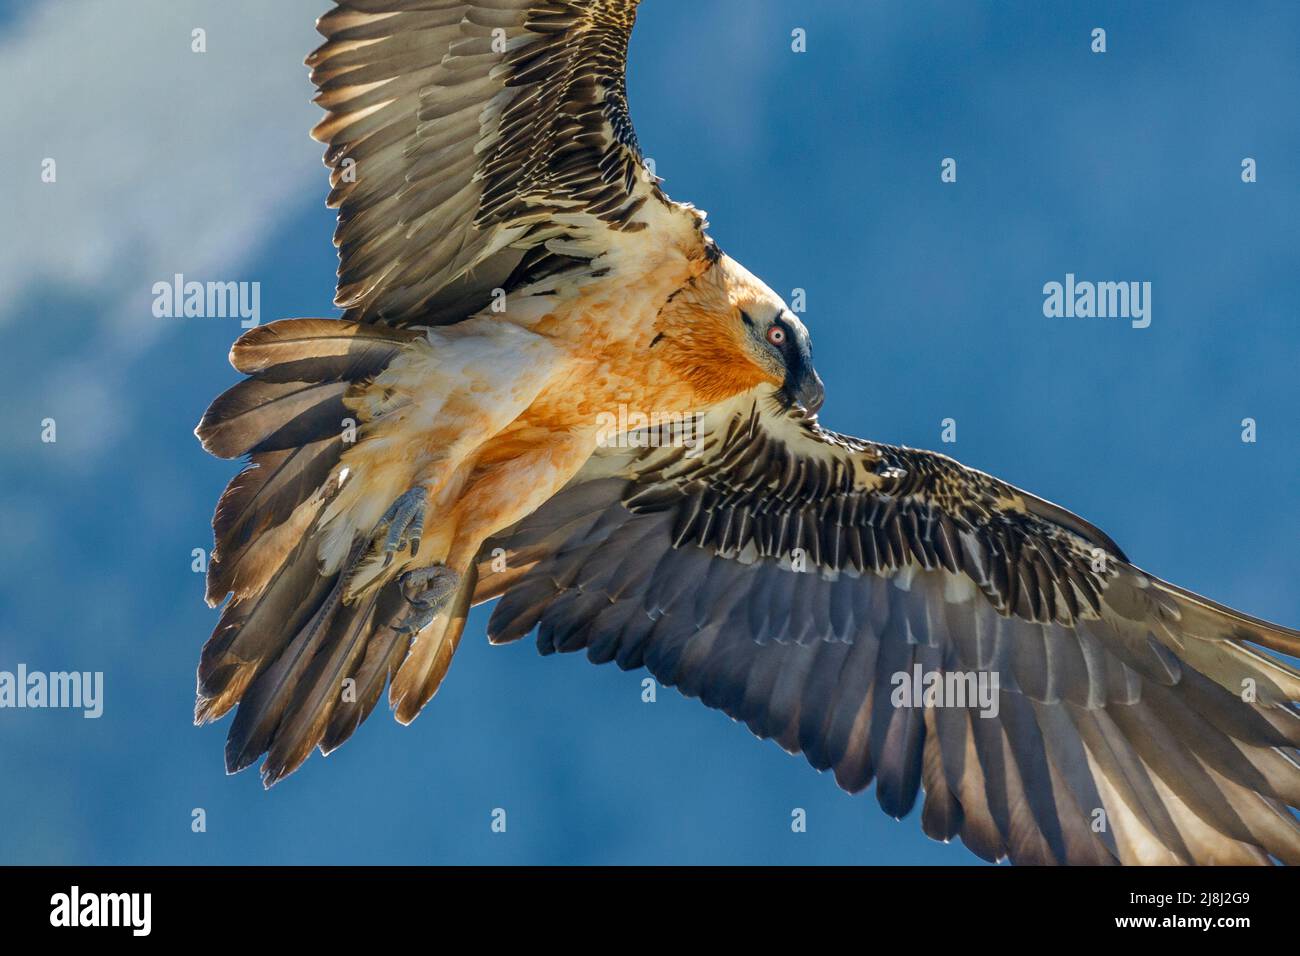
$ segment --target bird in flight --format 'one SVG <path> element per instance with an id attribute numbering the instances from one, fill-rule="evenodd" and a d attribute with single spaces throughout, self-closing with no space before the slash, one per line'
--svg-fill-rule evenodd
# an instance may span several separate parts
<path id="1" fill-rule="evenodd" d="M 339 0 L 317 23 L 326 42 L 307 59 L 325 116 L 312 134 L 326 144 L 339 254 L 338 319 L 291 319 L 250 330 L 233 345 L 229 360 L 246 378 L 214 401 L 195 431 L 212 455 L 250 459 L 217 504 L 206 599 L 225 608 L 199 660 L 196 722 L 214 721 L 236 708 L 224 755 L 230 773 L 259 761 L 266 786 L 346 741 L 385 692 L 399 722 L 413 721 L 445 678 L 471 605 L 497 598 L 487 637 L 504 644 L 536 631 L 542 653 L 584 651 L 592 661 L 640 669 L 744 723 L 857 793 L 873 782 L 881 808 L 901 819 L 924 793 L 920 825 L 931 838 L 958 838 L 983 859 L 1058 864 L 1300 862 L 1299 672 L 1277 655 L 1300 656 L 1300 633 L 1237 612 L 1139 570 L 1106 534 L 1062 508 L 939 454 L 838 435 L 817 423 L 823 396 L 807 330 L 780 297 L 712 242 L 703 212 L 668 198 L 641 154 L 628 113 L 623 72 L 638 0 Z"/>

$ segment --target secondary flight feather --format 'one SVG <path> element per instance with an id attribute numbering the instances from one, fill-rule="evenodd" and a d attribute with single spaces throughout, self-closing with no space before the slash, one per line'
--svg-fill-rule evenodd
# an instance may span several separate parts
<path id="1" fill-rule="evenodd" d="M 857 792 L 873 783 L 885 812 L 903 817 L 923 792 L 922 829 L 939 840 L 958 837 L 983 858 L 1030 863 L 1256 863 L 1300 861 L 1299 673 L 1279 656 L 1300 654 L 1300 633 L 1234 611 L 1140 571 L 1108 536 L 1068 511 L 941 455 L 835 435 L 816 421 L 823 397 L 807 331 L 781 298 L 713 244 L 702 213 L 668 198 L 643 160 L 627 111 L 623 71 L 638 0 L 340 0 L 317 24 L 326 42 L 307 59 L 326 115 L 313 134 L 327 145 L 340 260 L 337 319 L 289 319 L 250 331 L 231 348 L 231 363 L 247 377 L 211 404 L 196 433 L 213 455 L 249 460 L 217 504 L 207 599 L 224 610 L 199 662 L 197 721 L 234 714 L 225 754 L 231 773 L 259 761 L 267 786 L 348 739 L 385 693 L 399 721 L 414 720 L 445 678 L 471 605 L 498 597 L 488 637 L 504 643 L 536 631 L 542 652 L 585 650 L 593 661 L 640 669 L 737 719 Z M 969 677 L 992 698 L 899 700 L 899 675 Z"/>

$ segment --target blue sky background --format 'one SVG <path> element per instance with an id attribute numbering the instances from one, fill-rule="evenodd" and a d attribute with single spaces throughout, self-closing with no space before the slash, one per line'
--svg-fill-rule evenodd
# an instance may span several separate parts
<path id="1" fill-rule="evenodd" d="M 325 0 L 56 0 L 0 3 L 0 67 L 6 200 L 0 233 L 0 383 L 0 669 L 104 670 L 105 714 L 0 710 L 0 863 L 971 863 L 970 852 L 926 840 L 914 814 L 901 824 L 718 713 L 668 691 L 643 705 L 638 674 L 485 642 L 485 608 L 475 613 L 443 691 L 409 729 L 379 710 L 346 747 L 265 794 L 252 771 L 227 779 L 221 768 L 226 724 L 191 727 L 196 654 L 214 623 L 190 549 L 210 546 L 210 511 L 235 467 L 206 457 L 190 433 L 210 398 L 235 380 L 225 353 L 240 330 L 235 319 L 154 319 L 150 286 L 171 277 L 262 282 L 262 319 L 330 314 L 335 260 L 304 57 Z M 822 420 L 839 431 L 942 450 L 1074 509 L 1108 531 L 1140 566 L 1240 609 L 1294 626 L 1300 624 L 1300 481 L 1297 477 L 1300 334 L 1300 7 L 1291 2 L 1143 3 L 647 0 L 634 41 L 628 91 L 641 140 L 672 195 L 708 209 L 719 243 L 783 294 L 804 287 L 817 362 L 830 394 Z M 1042 287 L 1070 271 L 1085 279 L 1151 281 L 1153 325 L 1042 316 Z M 193 27 L 207 28 L 209 53 L 188 51 Z M 957 419 L 958 443 L 940 445 L 940 420 Z M 790 833 L 791 807 L 808 810 L 808 833 Z M 958 183 L 940 183 L 941 158 L 958 159 Z M 57 418 L 59 442 L 39 442 L 42 418 Z M 508 833 L 489 832 L 492 808 L 508 810 Z M 40 183 L 40 161 L 57 158 L 58 183 Z M 1109 52 L 1091 54 L 1089 32 L 1105 27 Z M 1242 184 L 1240 161 L 1257 159 L 1259 182 Z M 1258 420 L 1258 443 L 1240 441 L 1242 418 Z M 807 29 L 808 53 L 790 52 L 793 28 Z M 194 807 L 207 810 L 207 833 L 190 832 Z"/>

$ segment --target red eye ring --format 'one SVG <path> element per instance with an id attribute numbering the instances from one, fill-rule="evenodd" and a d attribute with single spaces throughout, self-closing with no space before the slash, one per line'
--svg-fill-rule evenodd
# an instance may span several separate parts
<path id="1" fill-rule="evenodd" d="M 784 330 L 778 326 L 772 325 L 768 330 L 766 335 L 767 339 L 771 344 L 779 346 L 785 342 L 786 338 Z"/>

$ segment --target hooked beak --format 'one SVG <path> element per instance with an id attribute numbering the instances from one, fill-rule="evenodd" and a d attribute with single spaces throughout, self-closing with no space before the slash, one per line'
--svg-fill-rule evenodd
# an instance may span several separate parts
<path id="1" fill-rule="evenodd" d="M 806 417 L 814 417 L 823 405 L 825 397 L 824 384 L 814 369 L 809 368 L 798 382 L 787 381 L 780 391 L 787 408 L 798 408 L 803 411 Z"/>

